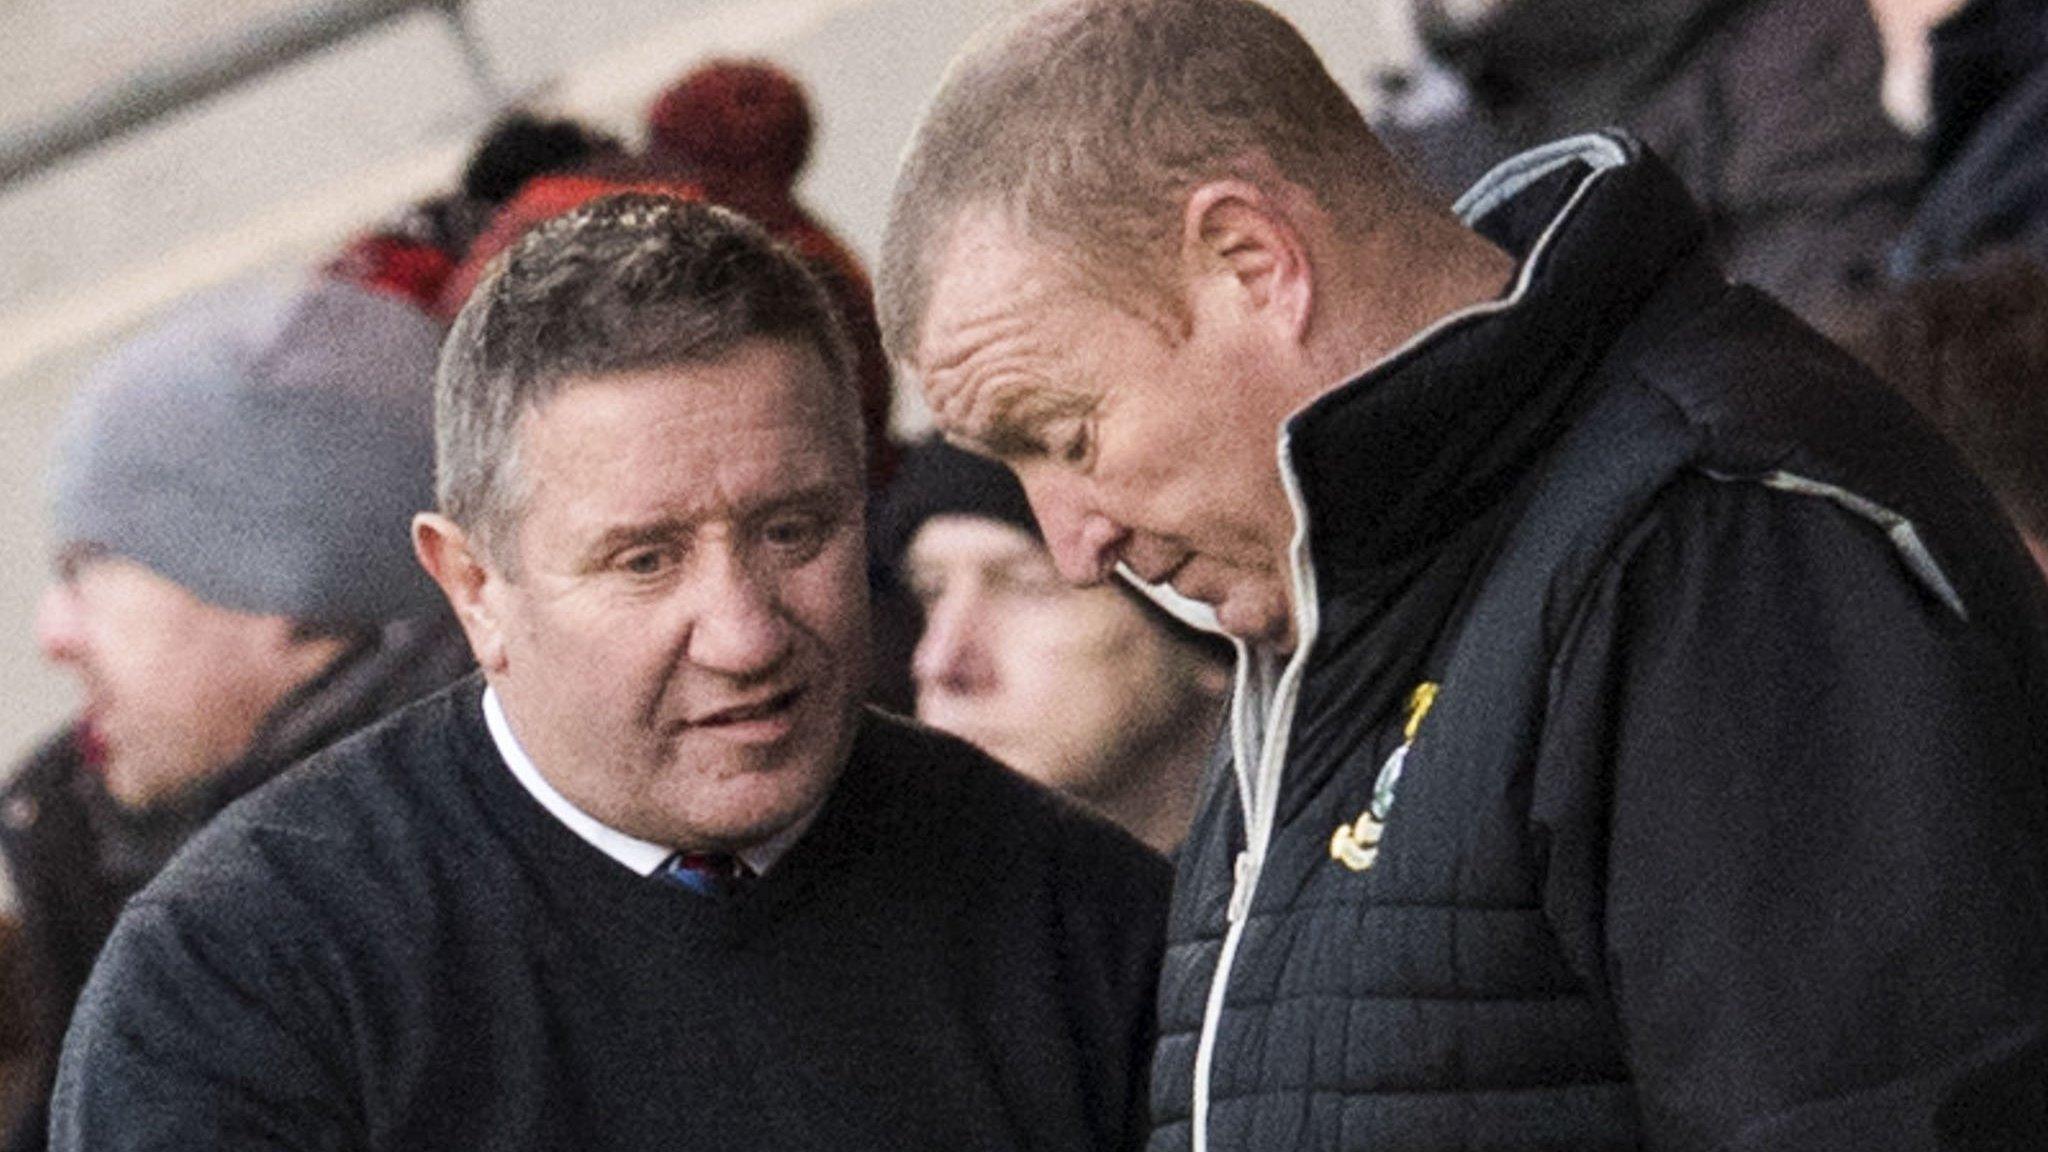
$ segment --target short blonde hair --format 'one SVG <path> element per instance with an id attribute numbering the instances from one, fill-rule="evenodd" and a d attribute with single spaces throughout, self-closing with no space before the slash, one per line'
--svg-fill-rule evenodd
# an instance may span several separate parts
<path id="1" fill-rule="evenodd" d="M 912 141 L 898 177 L 882 248 L 877 297 L 885 345 L 899 359 L 909 353 L 928 306 L 933 266 L 953 224 L 969 209 L 997 208 L 1035 241 L 1047 241 L 1076 261 L 1076 271 L 1087 280 L 1160 295 L 1186 195 L 1205 181 L 1230 177 L 1255 179 L 1270 166 L 1347 224 L 1369 226 L 1388 183 L 1399 179 L 1394 162 L 1299 32 L 1281 16 L 1251 0 L 1069 0 L 1036 8 L 994 29 L 952 64 Z"/>

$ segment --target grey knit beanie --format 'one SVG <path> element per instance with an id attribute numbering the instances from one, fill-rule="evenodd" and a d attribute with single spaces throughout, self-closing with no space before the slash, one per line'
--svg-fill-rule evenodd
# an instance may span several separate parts
<path id="1" fill-rule="evenodd" d="M 251 287 L 205 297 L 125 344 L 90 372 L 61 438 L 52 480 L 54 533 L 62 543 L 96 545 L 143 564 L 211 604 L 321 624 L 374 624 L 439 611 L 443 600 L 412 557 L 408 525 L 414 512 L 433 507 L 432 378 L 441 335 L 438 325 L 403 302 L 356 286 L 324 280 L 294 292 Z"/>

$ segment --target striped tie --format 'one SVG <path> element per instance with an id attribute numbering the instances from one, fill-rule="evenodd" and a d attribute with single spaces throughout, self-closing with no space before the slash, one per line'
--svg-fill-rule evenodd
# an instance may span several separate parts
<path id="1" fill-rule="evenodd" d="M 750 870 L 734 855 L 718 853 L 698 853 L 678 852 L 665 861 L 655 874 L 665 881 L 704 897 L 722 899 L 732 896 L 751 875 Z"/>

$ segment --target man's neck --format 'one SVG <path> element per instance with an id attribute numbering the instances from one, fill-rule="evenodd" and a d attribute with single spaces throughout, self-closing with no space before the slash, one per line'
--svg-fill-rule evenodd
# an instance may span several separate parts
<path id="1" fill-rule="evenodd" d="M 1452 315 L 1505 296 L 1513 286 L 1518 260 L 1450 215 L 1432 211 L 1385 223 L 1348 247 L 1329 271 L 1320 308 L 1318 366 L 1325 381 L 1322 392 L 1334 390 Z"/>
<path id="2" fill-rule="evenodd" d="M 486 689 L 481 702 L 486 726 L 494 745 L 509 771 L 547 811 L 590 845 L 638 874 L 651 875 L 675 850 L 692 846 L 652 842 L 609 824 L 565 796 L 530 755 L 518 735 L 494 685 Z M 797 819 L 761 841 L 732 851 L 757 874 L 766 874 L 806 832 L 823 805 L 822 801 Z"/>

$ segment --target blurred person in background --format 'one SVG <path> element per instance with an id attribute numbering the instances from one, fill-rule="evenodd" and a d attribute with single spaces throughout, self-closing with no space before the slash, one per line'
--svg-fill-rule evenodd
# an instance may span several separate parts
<path id="1" fill-rule="evenodd" d="M 1954 270 L 1980 256 L 2005 247 L 2022 249 L 2038 261 L 2048 261 L 2048 0 L 1869 0 L 1869 7 L 1882 32 L 1885 55 L 1883 105 L 1900 126 L 1920 139 L 1923 167 L 1921 192 L 1909 226 L 1891 254 L 1890 273 L 1905 281 Z"/>
<path id="2" fill-rule="evenodd" d="M 1160 852 L 1172 852 L 1184 837 L 1217 743 L 1235 655 L 1227 640 L 1178 621 L 1128 584 L 1076 589 L 1061 580 L 1014 475 L 1000 465 L 933 439 L 911 447 L 886 501 L 881 531 L 899 576 L 923 608 L 923 625 L 912 663 L 918 719 L 970 741 L 1034 779 L 1078 798 Z"/>
<path id="3" fill-rule="evenodd" d="M 1465 102 L 1404 127 L 1397 109 L 1386 126 L 1389 142 L 1449 199 L 1507 155 L 1569 135 L 1619 125 L 1639 135 L 1677 172 L 1705 213 L 1716 252 L 1734 278 L 1762 287 L 1808 318 L 1827 317 L 1881 277 L 1885 253 L 1908 217 L 1918 166 L 1912 142 L 1887 121 L 1877 96 L 1884 61 L 1865 0 L 1418 0 L 1416 12 L 1426 53 L 1462 81 Z"/>
<path id="4" fill-rule="evenodd" d="M 89 374 L 63 435 L 51 486 L 58 578 L 45 593 L 35 627 L 44 657 L 77 679 L 85 703 L 81 719 L 30 756 L 0 800 L 0 843 L 22 904 L 41 1087 L 8 1137 L 13 1150 L 45 1145 L 49 1082 L 71 1009 L 122 905 L 223 808 L 300 759 L 386 712 L 451 682 L 472 665 L 457 626 L 409 555 L 408 517 L 432 493 L 431 378 L 440 330 L 411 306 L 355 286 L 324 280 L 302 291 L 236 290 L 203 298 L 126 343 Z"/>
<path id="5" fill-rule="evenodd" d="M 849 353 L 828 296 L 800 259 L 732 211 L 648 194 L 595 200 L 527 233 L 487 277 L 452 329 L 438 375 L 438 508 L 414 520 L 414 546 L 461 619 L 482 673 L 323 753 L 228 813 L 127 907 L 80 1001 L 53 1098 L 53 1145 L 68 1152 L 179 1148 L 588 1150 L 1137 1149 L 1144 1136 L 1144 1079 L 1168 877 L 1165 862 L 1112 825 L 951 738 L 860 707 L 867 629 L 862 433 Z"/>
<path id="6" fill-rule="evenodd" d="M 2028 253 L 1993 252 L 1951 272 L 1903 285 L 1845 331 L 1846 346 L 1945 433 L 2001 501 L 2037 564 L 2048 574 L 2048 274 Z"/>

